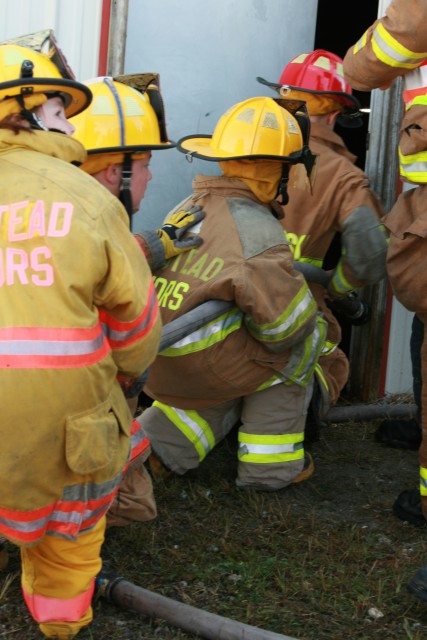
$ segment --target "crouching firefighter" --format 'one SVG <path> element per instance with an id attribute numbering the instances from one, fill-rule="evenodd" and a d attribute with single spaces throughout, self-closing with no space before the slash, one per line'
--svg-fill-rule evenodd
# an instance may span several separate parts
<path id="1" fill-rule="evenodd" d="M 168 469 L 180 475 L 199 466 L 214 447 L 239 423 L 237 487 L 275 491 L 309 477 L 313 471 L 313 462 L 304 449 L 304 425 L 313 387 L 313 372 L 324 344 L 326 326 L 303 276 L 293 269 L 293 257 L 279 220 L 284 213 L 276 198 L 286 201 L 289 167 L 302 163 L 310 175 L 315 159 L 308 147 L 309 122 L 303 103 L 263 97 L 255 97 L 234 105 L 220 118 L 212 135 L 185 136 L 176 145 L 190 159 L 194 157 L 219 164 L 222 176 L 196 176 L 188 203 L 201 204 L 206 215 L 198 231 L 203 239 L 203 245 L 184 256 L 178 256 L 153 275 L 163 320 L 166 324 L 209 299 L 231 301 L 235 306 L 217 319 L 160 352 L 150 369 L 145 392 L 156 401 L 139 417 L 149 437 L 154 454 L 149 459 L 154 474 Z"/>

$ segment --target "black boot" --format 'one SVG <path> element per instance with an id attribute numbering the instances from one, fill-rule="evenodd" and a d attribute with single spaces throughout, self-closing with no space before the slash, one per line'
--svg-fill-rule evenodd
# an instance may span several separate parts
<path id="1" fill-rule="evenodd" d="M 416 419 L 396 420 L 388 420 L 382 422 L 375 433 L 375 439 L 382 444 L 395 448 L 414 450 L 418 450 L 421 443 L 422 435 L 421 427 Z"/>
<path id="2" fill-rule="evenodd" d="M 417 570 L 417 571 L 413 577 L 407 585 L 407 591 L 417 598 L 422 601 L 427 602 L 427 566 L 424 566 Z"/>
<path id="3" fill-rule="evenodd" d="M 413 489 L 409 490 L 405 490 L 400 493 L 393 505 L 393 514 L 402 520 L 410 523 L 418 527 L 425 527 L 427 523 L 422 511 L 421 498 L 419 489 Z"/>

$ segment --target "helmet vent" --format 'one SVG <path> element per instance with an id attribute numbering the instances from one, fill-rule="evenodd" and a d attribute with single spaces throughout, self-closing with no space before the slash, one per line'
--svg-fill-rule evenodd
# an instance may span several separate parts
<path id="1" fill-rule="evenodd" d="M 253 108 L 245 108 L 247 109 L 243 109 L 241 113 L 237 115 L 236 120 L 239 121 L 248 122 L 246 123 L 252 124 L 254 119 L 255 111 Z"/>
<path id="2" fill-rule="evenodd" d="M 266 112 L 262 123 L 262 127 L 277 130 L 279 130 L 279 124 L 277 118 L 275 114 L 271 112 Z"/>

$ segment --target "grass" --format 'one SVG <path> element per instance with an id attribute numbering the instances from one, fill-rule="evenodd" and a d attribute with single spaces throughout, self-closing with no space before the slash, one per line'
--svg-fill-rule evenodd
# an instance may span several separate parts
<path id="1" fill-rule="evenodd" d="M 310 480 L 281 492 L 265 493 L 237 490 L 234 485 L 236 466 L 235 433 L 219 445 L 198 470 L 183 477 L 156 481 L 155 488 L 159 514 L 155 521 L 107 530 L 103 556 L 126 580 L 153 592 L 226 618 L 300 640 L 421 640 L 427 638 L 427 607 L 406 592 L 406 584 L 416 570 L 427 561 L 426 529 L 418 529 L 395 518 L 392 513 L 392 504 L 399 492 L 417 481 L 417 456 L 415 452 L 387 449 L 375 442 L 373 436 L 377 424 L 373 423 L 330 425 L 322 431 L 320 441 L 310 445 L 317 469 Z M 94 623 L 77 637 L 83 640 L 190 640 L 198 637 L 159 617 L 153 618 L 112 605 L 100 599 L 94 603 Z M 11 547 L 10 573 L 0 576 L 0 640 L 39 640 L 40 635 L 23 604 L 19 588 L 19 553 Z M 230 637 L 218 634 L 218 640 Z"/>

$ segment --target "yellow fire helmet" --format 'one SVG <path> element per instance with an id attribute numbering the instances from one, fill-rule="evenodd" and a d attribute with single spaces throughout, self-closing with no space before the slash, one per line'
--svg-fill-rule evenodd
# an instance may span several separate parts
<path id="1" fill-rule="evenodd" d="M 309 122 L 307 116 L 300 112 L 297 116 L 297 109 L 293 112 L 292 107 L 303 108 L 304 102 L 288 104 L 286 100 L 276 99 L 265 97 L 255 97 L 236 104 L 228 109 L 219 120 L 212 135 L 191 135 L 181 138 L 177 144 L 177 148 L 188 156 L 194 156 L 205 160 L 216 161 L 247 159 L 265 159 L 286 161 L 292 163 L 301 161 L 301 154 L 308 140 L 302 129 L 309 130 Z M 299 120 L 302 116 L 306 122 L 300 127 Z"/>
<path id="2" fill-rule="evenodd" d="M 131 76 L 99 77 L 84 82 L 93 94 L 93 100 L 90 107 L 70 121 L 76 128 L 73 136 L 82 143 L 89 155 L 126 153 L 140 154 L 146 151 L 172 148 L 176 145 L 167 139 L 162 101 L 156 74 L 140 74 Z M 84 164 L 80 167 L 85 170 Z"/>
<path id="3" fill-rule="evenodd" d="M 303 101 L 264 97 L 250 98 L 229 108 L 219 120 L 212 135 L 192 135 L 181 138 L 177 144 L 178 150 L 185 154 L 190 162 L 195 157 L 210 161 L 223 162 L 229 160 L 270 160 L 282 162 L 282 174 L 278 194 L 282 196 L 283 205 L 287 202 L 287 185 L 289 178 L 289 170 L 291 166 L 301 162 L 305 167 L 308 179 L 315 165 L 316 159 L 309 148 L 310 121 Z"/>
<path id="4" fill-rule="evenodd" d="M 67 118 L 76 115 L 82 111 L 90 104 L 92 97 L 90 89 L 72 78 L 63 76 L 56 65 L 47 54 L 24 47 L 12 44 L 2 44 L 0 48 L 0 119 L 7 115 L 31 109 L 43 102 L 43 97 L 58 94 L 63 98 Z"/>
<path id="5" fill-rule="evenodd" d="M 87 151 L 87 158 L 80 168 L 92 175 L 106 168 L 108 164 L 123 164 L 119 198 L 127 210 L 131 229 L 133 214 L 131 192 L 132 160 L 149 151 L 174 148 L 176 144 L 168 140 L 158 74 L 148 73 L 113 77 L 101 76 L 85 82 L 91 91 L 94 98 L 90 107 L 69 121 L 75 126 L 74 137 L 80 141 Z"/>

